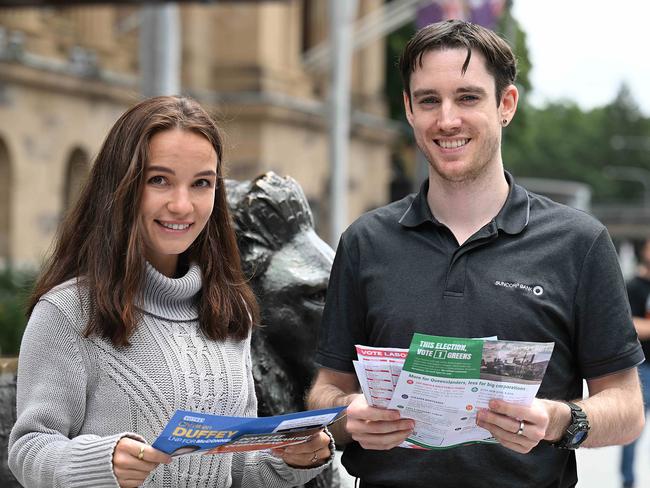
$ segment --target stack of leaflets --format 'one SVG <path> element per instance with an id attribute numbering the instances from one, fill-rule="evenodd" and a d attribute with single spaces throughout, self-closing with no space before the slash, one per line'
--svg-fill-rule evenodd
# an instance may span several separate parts
<path id="1" fill-rule="evenodd" d="M 314 410 L 261 418 L 220 416 L 189 411 L 177 410 L 162 432 L 151 446 L 172 456 L 177 456 L 194 453 L 209 454 L 261 450 L 286 446 L 307 441 L 314 434 L 345 416 L 345 406 L 327 409 Z"/>
<path id="2" fill-rule="evenodd" d="M 400 447 L 420 449 L 442 449 L 475 442 L 490 443 L 497 442 L 488 431 L 475 425 L 478 410 L 487 408 L 490 399 L 500 399 L 516 404 L 531 405 L 543 378 L 555 344 L 498 340 L 494 338 L 475 339 L 434 336 L 415 333 L 409 349 L 381 348 L 357 345 L 358 360 L 354 364 L 361 388 L 369 405 L 399 410 L 403 418 L 415 419 L 415 430 Z"/>

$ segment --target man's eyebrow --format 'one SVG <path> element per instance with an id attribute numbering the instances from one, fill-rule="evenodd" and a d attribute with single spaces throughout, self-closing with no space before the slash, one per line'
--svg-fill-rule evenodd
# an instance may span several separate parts
<path id="1" fill-rule="evenodd" d="M 438 95 L 437 91 L 433 89 L 423 88 L 425 89 L 420 89 L 413 91 L 412 95 L 415 97 L 425 96 L 434 95 Z"/>
<path id="2" fill-rule="evenodd" d="M 463 93 L 482 94 L 486 94 L 486 91 L 482 87 L 469 85 L 471 86 L 468 86 L 460 87 L 455 91 L 458 93 Z"/>
<path id="3" fill-rule="evenodd" d="M 467 94 L 465 93 L 485 95 L 486 93 L 485 89 L 479 86 L 471 85 L 463 86 L 456 89 L 456 94 Z M 427 88 L 418 89 L 412 92 L 414 97 L 429 96 L 433 95 L 438 96 L 438 91 L 434 89 Z"/>

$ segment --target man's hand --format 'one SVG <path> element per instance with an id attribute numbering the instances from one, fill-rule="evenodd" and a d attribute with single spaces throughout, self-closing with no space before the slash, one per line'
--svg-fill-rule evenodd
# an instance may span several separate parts
<path id="1" fill-rule="evenodd" d="M 346 429 L 353 439 L 359 443 L 364 449 L 383 450 L 392 449 L 404 441 L 413 430 L 415 422 L 410 419 L 401 419 L 400 414 L 397 410 L 388 410 L 369 406 L 362 394 L 351 395 L 352 400 L 347 409 L 347 420 Z"/>
<path id="2" fill-rule="evenodd" d="M 518 405 L 499 400 L 490 400 L 489 408 L 478 412 L 477 419 L 477 425 L 487 430 L 505 447 L 520 453 L 528 453 L 542 440 L 556 440 L 560 438 L 570 419 L 570 411 L 569 407 L 559 402 L 553 402 L 536 398 L 530 406 Z M 563 416 L 560 410 L 564 408 L 566 412 L 566 422 L 563 426 Z"/>
<path id="3" fill-rule="evenodd" d="M 310 409 L 327 408 L 334 406 L 347 406 L 346 424 L 337 421 L 330 428 L 338 445 L 343 445 L 353 440 L 357 441 L 363 448 L 381 450 L 390 449 L 400 444 L 412 431 L 414 427 L 414 421 L 409 419 L 401 419 L 398 411 L 372 407 L 368 405 L 363 395 L 358 393 L 359 387 L 355 373 L 343 373 L 321 367 L 308 398 L 308 404 Z"/>

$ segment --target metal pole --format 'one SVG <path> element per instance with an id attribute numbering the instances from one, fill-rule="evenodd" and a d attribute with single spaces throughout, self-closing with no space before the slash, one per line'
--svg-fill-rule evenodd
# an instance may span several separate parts
<path id="1" fill-rule="evenodd" d="M 331 57 L 332 75 L 329 102 L 331 180 L 330 197 L 330 244 L 335 247 L 347 223 L 348 215 L 348 169 L 350 118 L 350 87 L 352 51 L 351 40 L 352 22 L 356 12 L 357 0 L 330 0 L 330 35 L 332 43 Z"/>
<path id="2" fill-rule="evenodd" d="M 178 6 L 174 3 L 169 3 L 162 5 L 144 5 L 141 12 L 142 20 L 140 26 L 140 43 L 139 54 L 142 90 L 143 96 L 171 95 L 180 93 L 180 26 Z"/>

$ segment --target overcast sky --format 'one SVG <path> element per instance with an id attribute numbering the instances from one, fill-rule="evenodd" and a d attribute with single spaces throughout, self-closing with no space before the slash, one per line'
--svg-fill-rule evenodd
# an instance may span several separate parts
<path id="1" fill-rule="evenodd" d="M 622 81 L 627 81 L 635 98 L 645 115 L 650 116 L 650 1 L 639 0 L 514 0 L 513 13 L 527 34 L 529 51 L 533 67 L 531 78 L 533 84 L 532 103 L 539 104 L 547 100 L 570 99 L 585 109 L 606 104 L 614 98 Z"/>

